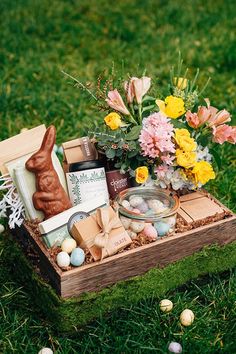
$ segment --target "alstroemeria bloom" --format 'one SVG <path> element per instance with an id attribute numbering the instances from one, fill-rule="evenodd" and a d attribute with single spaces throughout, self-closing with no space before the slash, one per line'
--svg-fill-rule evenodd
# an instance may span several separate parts
<path id="1" fill-rule="evenodd" d="M 223 124 L 227 122 L 231 121 L 231 117 L 230 113 L 226 110 L 224 109 L 220 111 L 215 112 L 217 113 L 213 115 L 212 114 L 208 122 L 210 127 L 215 126 L 215 127 Z M 211 107 L 210 108 L 211 110 Z"/>
<path id="2" fill-rule="evenodd" d="M 125 81 L 124 84 L 124 88 L 126 92 L 126 98 L 128 103 L 132 103 L 135 96 L 135 93 L 133 83 L 134 80 L 138 78 L 132 77 L 129 81 Z"/>
<path id="3" fill-rule="evenodd" d="M 224 125 L 216 126 L 218 127 L 213 126 L 213 141 L 217 143 L 222 144 L 225 142 L 229 142 L 235 144 L 236 142 L 236 127 L 228 126 L 230 125 L 222 124 Z"/>
<path id="4" fill-rule="evenodd" d="M 133 79 L 132 83 L 133 85 L 135 97 L 138 104 L 141 104 L 143 96 L 147 93 L 151 85 L 151 80 L 149 77 L 145 77 L 145 76 L 141 78 L 131 78 L 131 80 Z"/>
<path id="5" fill-rule="evenodd" d="M 208 121 L 211 115 L 211 110 L 204 106 L 199 106 L 198 108 L 198 112 L 196 113 L 192 113 L 191 111 L 187 111 L 185 116 L 188 123 L 192 128 L 196 129 Z"/>
<path id="6" fill-rule="evenodd" d="M 124 114 L 125 115 L 130 115 L 130 113 L 124 103 L 122 98 L 117 89 L 108 92 L 108 98 L 105 100 L 109 106 L 115 110 L 120 112 Z"/>

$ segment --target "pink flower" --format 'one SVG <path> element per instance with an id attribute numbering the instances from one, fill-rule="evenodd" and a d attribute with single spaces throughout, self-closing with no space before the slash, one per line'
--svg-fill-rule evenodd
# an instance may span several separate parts
<path id="1" fill-rule="evenodd" d="M 228 142 L 233 143 L 231 144 L 236 144 L 236 126 L 232 126 L 231 128 L 231 132 L 229 137 L 228 138 Z"/>
<path id="2" fill-rule="evenodd" d="M 169 119 L 164 115 L 160 112 L 152 114 L 148 117 L 143 120 L 143 127 L 140 134 L 139 140 L 143 155 L 152 158 L 157 158 L 157 157 L 165 159 L 171 164 L 171 161 L 169 153 L 175 153 L 175 147 L 172 141 L 172 137 L 174 133 L 174 129 L 173 124 L 169 123 L 170 119 Z"/>
<path id="3" fill-rule="evenodd" d="M 174 158 L 175 160 L 175 156 L 171 156 L 169 154 L 161 156 L 161 160 L 164 162 L 165 162 L 166 165 L 172 165 L 173 163 Z"/>
<path id="4" fill-rule="evenodd" d="M 217 143 L 222 144 L 232 138 L 233 140 L 232 133 L 233 133 L 232 130 L 233 129 L 231 126 L 224 124 L 217 127 L 213 126 L 213 141 Z"/>
<path id="5" fill-rule="evenodd" d="M 226 110 L 224 109 L 220 111 L 216 111 L 216 115 L 212 114 L 209 120 L 209 126 L 218 126 L 230 121 L 231 121 L 231 117 L 229 112 Z"/>
<path id="6" fill-rule="evenodd" d="M 126 107 L 121 96 L 120 95 L 117 89 L 108 92 L 108 97 L 106 100 L 106 101 L 110 107 L 117 111 L 118 111 L 124 114 L 125 115 L 130 115 L 130 113 Z"/>
<path id="7" fill-rule="evenodd" d="M 129 81 L 125 81 L 124 84 L 124 88 L 126 92 L 126 98 L 128 103 L 132 103 L 135 96 L 133 81 L 138 78 L 132 77 Z"/>
<path id="8" fill-rule="evenodd" d="M 207 122 L 211 115 L 211 112 L 209 108 L 203 106 L 199 106 L 198 108 L 198 112 L 196 113 L 192 113 L 191 111 L 187 111 L 186 115 L 186 119 L 189 125 L 190 126 L 195 129 L 196 129 L 202 125 L 206 122 Z"/>

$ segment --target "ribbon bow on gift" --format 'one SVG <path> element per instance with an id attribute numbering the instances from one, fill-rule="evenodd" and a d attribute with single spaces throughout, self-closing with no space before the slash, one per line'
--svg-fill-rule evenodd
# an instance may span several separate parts
<path id="1" fill-rule="evenodd" d="M 110 221 L 109 208 L 98 208 L 95 215 L 94 216 L 97 223 L 101 229 L 101 232 L 95 236 L 94 245 L 100 248 L 101 248 L 102 253 L 101 257 L 101 261 L 104 257 L 107 250 L 108 255 L 111 255 L 107 249 L 106 248 L 108 243 L 109 235 L 112 230 L 120 227 L 121 223 L 119 219 L 117 213 Z"/>

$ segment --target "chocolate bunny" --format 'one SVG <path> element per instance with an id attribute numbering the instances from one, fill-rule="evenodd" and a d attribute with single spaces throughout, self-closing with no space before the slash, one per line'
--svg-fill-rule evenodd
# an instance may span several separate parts
<path id="1" fill-rule="evenodd" d="M 36 178 L 36 191 L 33 195 L 33 201 L 34 207 L 38 210 L 40 210 L 44 213 L 45 219 L 50 219 L 49 218 L 62 212 L 67 209 L 69 209 L 72 205 L 66 193 L 61 184 L 58 176 L 53 166 L 51 154 L 55 143 L 56 137 L 56 130 L 54 126 L 50 126 L 45 133 L 43 141 L 40 149 L 29 158 L 25 165 L 27 170 L 34 173 Z"/>

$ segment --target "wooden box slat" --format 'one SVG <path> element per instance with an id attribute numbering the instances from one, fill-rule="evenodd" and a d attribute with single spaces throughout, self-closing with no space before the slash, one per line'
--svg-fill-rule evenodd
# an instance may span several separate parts
<path id="1" fill-rule="evenodd" d="M 105 287 L 126 279 L 143 274 L 154 267 L 163 267 L 169 264 L 192 254 L 200 250 L 205 246 L 213 244 L 223 245 L 236 241 L 236 216 L 232 215 L 222 220 L 181 233 L 179 233 L 159 239 L 155 242 L 130 250 L 128 250 L 105 259 L 104 260 L 63 272 L 49 255 L 47 249 L 37 237 L 31 233 L 31 230 L 26 226 L 22 228 L 20 233 L 17 233 L 17 237 L 25 238 L 29 241 L 40 256 L 40 268 L 42 273 L 46 274 L 51 284 L 62 298 L 75 297 L 85 292 L 98 291 Z M 191 200 L 189 195 L 185 200 Z M 199 194 L 196 198 L 202 198 Z M 222 207 L 228 212 L 226 207 Z M 218 205 L 222 204 L 217 201 Z"/>

